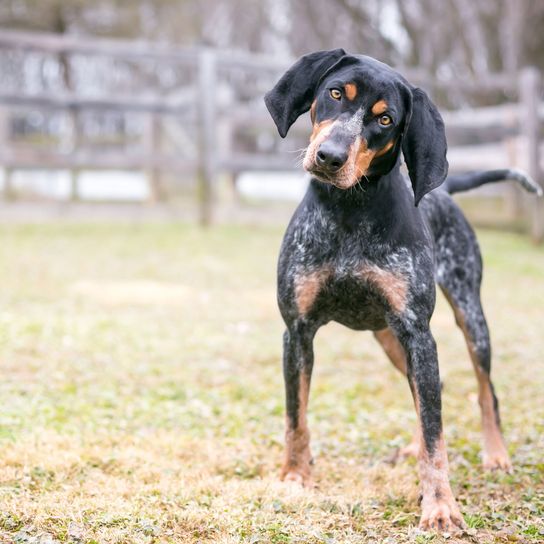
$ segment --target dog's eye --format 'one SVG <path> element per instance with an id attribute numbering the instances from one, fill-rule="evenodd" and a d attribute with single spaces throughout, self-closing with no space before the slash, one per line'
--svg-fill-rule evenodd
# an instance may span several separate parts
<path id="1" fill-rule="evenodd" d="M 336 100 L 340 100 L 342 96 L 342 94 L 340 90 L 336 88 L 332 88 L 331 90 L 330 88 L 330 95 L 332 98 Z"/>
<path id="2" fill-rule="evenodd" d="M 391 124 L 392 123 L 392 119 L 389 115 L 385 114 L 383 115 L 381 115 L 378 120 L 379 124 L 383 126 L 387 126 Z"/>

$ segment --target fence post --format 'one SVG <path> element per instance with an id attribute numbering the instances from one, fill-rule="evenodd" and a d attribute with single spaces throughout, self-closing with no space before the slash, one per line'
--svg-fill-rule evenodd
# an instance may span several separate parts
<path id="1" fill-rule="evenodd" d="M 77 109 L 76 107 L 71 107 L 67 110 L 67 114 L 70 128 L 65 136 L 65 140 L 63 143 L 63 148 L 71 153 L 77 152 L 81 142 L 80 127 Z M 74 202 L 79 200 L 79 177 L 80 171 L 77 167 L 70 170 L 70 180 L 69 199 Z"/>
<path id="2" fill-rule="evenodd" d="M 9 111 L 6 107 L 2 106 L 0 108 L 0 145 L 3 151 L 4 150 L 8 149 L 10 136 L 9 121 L 10 123 Z M 14 200 L 16 195 L 13 187 L 12 174 L 12 169 L 8 166 L 4 165 L 4 177 L 3 198 L 7 201 Z"/>
<path id="3" fill-rule="evenodd" d="M 540 134 L 539 109 L 541 78 L 538 70 L 534 67 L 527 67 L 521 70 L 520 79 L 521 129 L 527 148 L 527 168 L 530 175 L 537 183 L 541 184 L 540 159 Z M 531 233 L 532 240 L 536 243 L 541 243 L 544 239 L 544 203 L 542 198 L 531 197 L 530 201 Z"/>
<path id="4" fill-rule="evenodd" d="M 156 203 L 163 199 L 164 195 L 162 189 L 160 171 L 156 166 L 155 161 L 160 152 L 160 116 L 155 112 L 151 112 L 147 117 L 145 132 L 144 136 L 145 144 L 145 153 L 149 159 L 149 163 L 146 169 L 146 176 L 148 181 L 149 193 L 149 203 Z"/>
<path id="5" fill-rule="evenodd" d="M 220 119 L 217 126 L 217 136 L 218 148 L 220 152 L 219 158 L 224 157 L 230 158 L 234 150 L 233 147 L 233 124 L 229 118 L 225 117 Z M 230 186 L 233 204 L 239 204 L 240 196 L 237 186 L 238 173 L 231 167 L 227 170 L 223 168 L 221 170 L 222 176 L 224 175 Z"/>
<path id="6" fill-rule="evenodd" d="M 199 70 L 197 103 L 198 107 L 198 130 L 199 134 L 197 183 L 199 210 L 199 221 L 202 226 L 208 226 L 212 220 L 213 186 L 216 164 L 215 154 L 217 153 L 215 142 L 216 102 L 215 90 L 216 86 L 216 60 L 215 53 L 208 49 L 203 49 L 199 56 Z"/>
<path id="7" fill-rule="evenodd" d="M 518 223 L 524 218 L 523 207 L 523 191 L 518 184 L 509 184 L 505 199 L 509 217 L 514 223 Z M 519 146 L 519 142 L 517 138 L 511 137 L 507 137 L 504 142 L 506 157 L 507 155 L 507 164 L 514 169 L 520 167 L 520 162 L 518 150 Z M 523 162 L 524 157 L 522 157 Z"/>

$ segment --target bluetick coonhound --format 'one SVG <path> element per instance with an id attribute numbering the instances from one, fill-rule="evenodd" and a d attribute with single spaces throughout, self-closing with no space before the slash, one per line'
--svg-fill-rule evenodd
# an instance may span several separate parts
<path id="1" fill-rule="evenodd" d="M 310 435 L 306 416 L 313 362 L 313 337 L 321 326 L 333 320 L 355 330 L 371 330 L 395 366 L 407 376 L 418 416 L 416 439 L 404 452 L 418 454 L 422 497 L 420 527 L 449 531 L 463 526 L 463 519 L 449 484 L 448 463 L 441 418 L 441 391 L 436 346 L 428 324 L 435 306 L 435 282 L 439 285 L 448 300 L 466 340 L 479 385 L 479 399 L 483 423 L 483 458 L 485 468 L 511 470 L 511 463 L 501 434 L 498 404 L 490 377 L 491 353 L 488 329 L 480 301 L 482 262 L 474 232 L 449 194 L 506 178 L 515 179 L 529 191 L 539 193 L 541 189 L 524 174 L 509 169 L 447 177 L 445 126 L 437 109 L 424 91 L 409 84 L 402 76 L 387 65 L 365 56 L 347 54 L 341 49 L 310 53 L 294 63 L 264 99 L 282 138 L 300 115 L 310 109 L 313 129 L 302 166 L 313 176 L 306 194 L 292 218 L 283 241 L 278 266 L 278 302 L 285 325 L 283 366 L 286 390 L 286 453 L 281 478 L 311 485 Z M 400 172 L 401 153 L 407 163 L 409 182 Z"/>

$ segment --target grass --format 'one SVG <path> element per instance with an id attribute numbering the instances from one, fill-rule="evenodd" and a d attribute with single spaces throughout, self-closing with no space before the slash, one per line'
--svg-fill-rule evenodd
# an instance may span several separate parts
<path id="1" fill-rule="evenodd" d="M 369 333 L 355 333 L 333 324 L 321 330 L 316 341 L 316 365 L 310 413 L 318 490 L 304 492 L 277 481 L 283 438 L 283 387 L 280 366 L 282 324 L 275 305 L 275 265 L 282 232 L 277 228 L 221 227 L 202 232 L 184 225 L 55 225 L 41 226 L 0 226 L 0 348 L 2 409 L 0 413 L 0 542 L 147 543 L 158 542 L 269 543 L 442 542 L 444 537 L 418 532 L 417 472 L 413 461 L 393 466 L 387 463 L 394 449 L 408 441 L 416 420 L 407 385 L 390 365 Z M 480 232 L 486 266 L 483 297 L 494 341 L 494 379 L 502 405 L 504 429 L 516 469 L 514 475 L 484 474 L 480 467 L 480 430 L 475 381 L 462 338 L 444 301 L 440 298 L 432 326 L 439 346 L 444 390 L 444 421 L 450 456 L 452 484 L 469 526 L 462 542 L 541 542 L 544 538 L 544 376 L 542 323 L 544 303 L 544 253 L 515 234 Z"/>

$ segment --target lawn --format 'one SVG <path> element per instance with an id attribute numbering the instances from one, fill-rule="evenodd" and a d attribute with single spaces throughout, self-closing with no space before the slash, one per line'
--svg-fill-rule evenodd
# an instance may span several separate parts
<path id="1" fill-rule="evenodd" d="M 282 325 L 275 303 L 275 267 L 282 231 L 273 227 L 219 227 L 204 231 L 182 225 L 62 225 L 0 226 L 0 348 L 2 409 L 0 413 L 0 541 L 24 543 L 182 542 L 269 543 L 442 542 L 444 538 L 418 531 L 417 471 L 413 460 L 392 466 L 391 454 L 410 439 L 415 416 L 407 384 L 386 359 L 370 333 L 355 333 L 334 324 L 321 329 L 316 341 L 316 362 L 310 411 L 317 490 L 305 491 L 277 481 L 283 444 L 283 387 L 280 362 Z M 544 251 L 533 248 L 523 236 L 483 230 L 480 235 L 486 265 L 483 298 L 493 338 L 495 384 L 502 406 L 504 431 L 515 467 L 514 475 L 484 474 L 480 466 L 480 428 L 476 383 L 462 337 L 444 300 L 440 297 L 433 322 L 444 383 L 444 420 L 451 465 L 452 484 L 469 527 L 463 542 L 544 541 Z"/>

